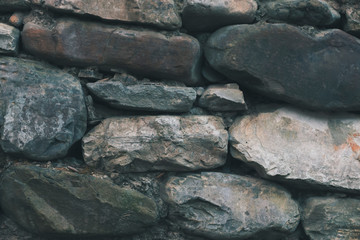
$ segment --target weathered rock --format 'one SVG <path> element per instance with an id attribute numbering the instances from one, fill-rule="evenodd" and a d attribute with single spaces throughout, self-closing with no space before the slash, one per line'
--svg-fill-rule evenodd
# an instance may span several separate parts
<path id="1" fill-rule="evenodd" d="M 226 1 L 218 0 L 187 0 L 184 5 L 182 13 L 183 24 L 186 29 L 192 31 L 211 31 L 223 26 L 244 23 L 252 23 L 255 18 L 255 14 L 258 6 L 256 1 L 252 0 L 230 0 Z"/>
<path id="2" fill-rule="evenodd" d="M 42 57 L 57 64 L 79 66 L 97 66 L 108 69 L 111 68 L 118 68 L 141 75 L 154 79 L 162 79 L 177 80 L 194 85 L 200 81 L 200 73 L 199 64 L 201 53 L 199 42 L 194 38 L 188 35 L 174 32 L 170 32 L 162 33 L 149 30 L 136 28 L 132 29 L 121 27 L 118 25 L 112 25 L 90 22 L 80 21 L 73 19 L 59 19 L 53 27 L 45 26 L 31 22 L 25 24 L 22 34 L 23 44 L 25 50 L 34 55 Z"/>
<path id="3" fill-rule="evenodd" d="M 88 67 L 90 68 L 80 69 L 78 75 L 79 78 L 83 78 L 90 81 L 94 81 L 98 80 L 103 79 L 103 74 L 99 72 L 98 71 L 96 68 L 94 68 Z"/>
<path id="4" fill-rule="evenodd" d="M 360 40 L 337 29 L 322 31 L 306 31 L 291 25 L 283 24 L 256 24 L 254 25 L 237 25 L 222 28 L 213 34 L 208 41 L 205 51 L 205 56 L 213 68 L 239 84 L 247 87 L 263 94 L 299 105 L 325 110 L 356 110 L 360 110 L 360 86 L 357 82 L 360 78 Z"/>
<path id="5" fill-rule="evenodd" d="M 360 200 L 349 198 L 345 199 L 333 197 L 314 197 L 307 200 L 304 207 L 303 222 L 303 226 L 307 235 L 313 240 L 353 239 L 360 239 Z"/>
<path id="6" fill-rule="evenodd" d="M 27 0 L 0 0 L 0 12 L 10 12 L 16 10 L 25 10 L 29 8 Z"/>
<path id="7" fill-rule="evenodd" d="M 47 240 L 42 238 L 25 231 L 9 218 L 2 214 L 0 214 L 0 239 L 9 240 Z"/>
<path id="8" fill-rule="evenodd" d="M 125 1 L 109 0 L 105 2 L 101 0 L 69 0 L 65 1 L 51 0 L 30 0 L 33 4 L 45 6 L 47 8 L 66 13 L 73 13 L 83 15 L 92 15 L 107 20 L 116 20 L 130 23 L 150 25 L 165 29 L 176 29 L 181 27 L 181 20 L 173 0 L 129 0 Z"/>
<path id="9" fill-rule="evenodd" d="M 344 30 L 349 33 L 357 36 L 360 37 L 360 5 L 359 3 L 358 7 L 351 8 L 347 8 L 345 12 L 346 20 L 344 27 Z"/>
<path id="10" fill-rule="evenodd" d="M 8 57 L 0 57 L 0 70 L 1 74 L 0 89 L 0 106 L 1 146 L 6 153 L 12 153 L 21 154 L 27 158 L 41 161 L 54 159 L 65 156 L 71 145 L 82 137 L 86 129 L 86 109 L 82 90 L 79 81 L 72 76 L 63 72 L 60 70 L 49 65 L 34 61 Z"/>
<path id="11" fill-rule="evenodd" d="M 15 27 L 20 28 L 23 24 L 24 19 L 26 15 L 24 12 L 16 12 L 14 13 L 13 13 L 9 19 L 9 24 L 10 24 Z"/>
<path id="12" fill-rule="evenodd" d="M 127 172 L 141 172 L 154 170 L 177 171 L 184 171 L 215 168 L 224 164 L 226 160 L 227 150 L 228 134 L 220 118 L 212 116 L 186 116 L 182 117 L 172 116 L 141 116 L 135 117 L 112 118 L 107 119 L 88 133 L 83 139 L 83 153 L 85 162 L 89 165 L 103 167 L 108 171 Z"/>
<path id="13" fill-rule="evenodd" d="M 155 224 L 158 218 L 155 204 L 153 200 L 134 190 L 121 188 L 106 180 L 90 176 L 31 166 L 19 166 L 8 169 L 2 176 L 0 188 L 0 201 L 3 212 L 25 229 L 31 232 L 44 235 L 83 236 L 91 236 L 122 235 L 141 232 L 148 226 Z"/>
<path id="14" fill-rule="evenodd" d="M 135 80 L 127 81 L 127 76 L 123 75 L 118 79 L 107 81 L 100 81 L 93 83 L 89 83 L 86 85 L 90 92 L 96 96 L 99 99 L 109 104 L 114 108 L 136 110 L 167 112 L 186 112 L 190 110 L 196 99 L 196 92 L 192 87 L 178 86 L 168 86 L 159 82 L 157 83 L 146 81 L 139 81 Z"/>
<path id="15" fill-rule="evenodd" d="M 19 43 L 20 31 L 17 29 L 11 26 L 6 24 L 0 23 L 0 54 L 8 54 L 13 55 L 17 54 L 18 50 Z"/>
<path id="16" fill-rule="evenodd" d="M 239 86 L 236 84 L 227 84 L 223 85 L 210 85 L 205 91 L 199 100 L 199 106 L 206 108 L 212 111 L 238 111 L 247 109 L 243 94 L 241 90 L 239 90 Z"/>
<path id="17" fill-rule="evenodd" d="M 334 9 L 325 1 L 321 0 L 273 0 L 269 1 L 265 1 L 264 4 L 260 4 L 262 13 L 267 20 L 274 21 L 280 21 L 298 24 L 301 25 L 306 25 L 323 26 L 330 25 L 340 20 L 340 14 Z"/>
<path id="18" fill-rule="evenodd" d="M 302 183 L 313 186 L 333 189 L 360 192 L 360 186 L 360 116 L 352 114 L 334 114 L 328 115 L 305 111 L 288 107 L 275 107 L 263 106 L 256 115 L 250 115 L 238 118 L 230 129 L 231 154 L 236 158 L 256 166 L 260 174 L 269 177 L 274 177 L 283 181 Z"/>
<path id="19" fill-rule="evenodd" d="M 164 189 L 166 200 L 169 204 L 169 217 L 171 221 L 178 225 L 184 230 L 189 233 L 206 237 L 210 239 L 246 239 L 257 236 L 263 239 L 281 239 L 276 235 L 281 233 L 285 234 L 295 231 L 300 219 L 298 206 L 291 198 L 290 194 L 281 188 L 262 180 L 258 179 L 234 175 L 213 172 L 211 173 L 191 174 L 179 177 L 170 177 L 166 183 Z"/>

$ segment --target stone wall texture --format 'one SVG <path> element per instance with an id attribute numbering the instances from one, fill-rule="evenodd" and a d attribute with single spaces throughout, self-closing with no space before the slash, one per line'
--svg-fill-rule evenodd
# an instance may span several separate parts
<path id="1" fill-rule="evenodd" d="M 96 240 L 360 240 L 360 1 L 354 0 L 85 0 L 0 0 L 0 240 L 51 240 L 55 239 Z"/>

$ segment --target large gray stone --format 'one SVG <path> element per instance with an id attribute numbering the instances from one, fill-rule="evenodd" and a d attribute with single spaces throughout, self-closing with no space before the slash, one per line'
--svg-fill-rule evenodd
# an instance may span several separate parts
<path id="1" fill-rule="evenodd" d="M 20 34 L 19 30 L 13 27 L 6 24 L 0 23 L 0 54 L 6 54 L 13 55 L 17 54 L 18 50 Z"/>
<path id="2" fill-rule="evenodd" d="M 124 1 L 114 0 L 109 0 L 105 1 L 99 0 L 68 0 L 64 1 L 52 0 L 28 0 L 36 5 L 40 5 L 50 9 L 67 13 L 96 16 L 106 20 L 117 20 L 130 23 L 150 25 L 166 29 L 176 29 L 181 27 L 181 20 L 173 0 L 128 0 Z"/>
<path id="3" fill-rule="evenodd" d="M 126 172 L 141 172 L 154 170 L 177 171 L 184 171 L 215 168 L 225 164 L 227 153 L 228 134 L 220 118 L 212 116 L 186 116 L 182 117 L 174 116 L 140 116 L 138 117 L 123 117 L 106 119 L 87 134 L 82 140 L 84 160 L 89 165 L 95 167 L 101 167 L 109 171 Z"/>
<path id="4" fill-rule="evenodd" d="M 252 0 L 230 0 L 226 1 L 220 0 L 186 0 L 183 7 L 182 16 L 184 26 L 187 30 L 194 31 L 211 31 L 223 26 L 244 23 L 249 23 L 253 22 L 255 18 L 255 14 L 258 6 L 256 1 Z"/>
<path id="5" fill-rule="evenodd" d="M 2 149 L 7 153 L 11 153 L 20 154 L 27 158 L 41 161 L 50 160 L 65 156 L 71 145 L 82 137 L 86 129 L 86 110 L 83 93 L 79 82 L 76 78 L 54 67 L 36 61 L 7 57 L 0 57 L 0 71 L 1 75 L 0 88 L 0 116 L 1 136 L 0 141 Z"/>
<path id="6" fill-rule="evenodd" d="M 138 81 L 128 76 L 124 75 L 118 78 L 107 81 L 100 81 L 93 83 L 89 83 L 86 85 L 90 92 L 99 99 L 109 104 L 114 108 L 134 110 L 154 111 L 165 112 L 186 112 L 190 110 L 196 99 L 196 92 L 193 88 L 182 86 L 172 86 L 166 85 L 160 82 Z"/>
<path id="7" fill-rule="evenodd" d="M 322 197 L 312 197 L 306 201 L 302 218 L 303 226 L 306 233 L 310 238 L 312 240 L 325 240 L 344 239 L 353 240 L 360 239 L 360 200 L 352 198 Z"/>
<path id="8" fill-rule="evenodd" d="M 338 29 L 319 31 L 309 28 L 300 28 L 285 24 L 272 24 L 260 23 L 253 25 L 238 25 L 225 27 L 217 31 L 209 38 L 205 51 L 205 56 L 212 67 L 240 85 L 269 96 L 298 105 L 325 110 L 360 110 L 360 84 L 358 84 L 360 77 L 360 40 Z"/>
<path id="9" fill-rule="evenodd" d="M 206 108 L 212 111 L 235 111 L 246 110 L 247 108 L 244 98 L 243 93 L 239 88 L 238 84 L 226 84 L 224 85 L 211 85 L 206 89 L 202 95 L 199 100 L 199 106 Z"/>
<path id="10" fill-rule="evenodd" d="M 2 210 L 12 219 L 25 229 L 31 232 L 44 235 L 71 237 L 79 236 L 113 236 L 137 233 L 156 223 L 158 216 L 156 206 L 153 200 L 134 190 L 122 188 L 106 180 L 85 175 L 31 166 L 17 166 L 9 169 L 2 175 L 0 189 L 0 202 Z"/>
<path id="11" fill-rule="evenodd" d="M 22 41 L 24 49 L 33 55 L 46 59 L 59 65 L 88 67 L 89 66 L 96 66 L 106 70 L 115 70 L 121 72 L 126 72 L 152 79 L 164 79 L 180 81 L 190 85 L 195 85 L 201 82 L 200 67 L 200 58 L 202 54 L 199 42 L 194 38 L 188 35 L 177 32 L 160 32 L 143 28 L 84 21 L 68 18 L 59 18 L 50 26 L 36 20 L 26 23 L 22 32 Z"/>
<path id="12" fill-rule="evenodd" d="M 360 116 L 346 113 L 332 114 L 323 114 L 301 110 L 290 107 L 275 107 L 263 106 L 258 113 L 238 118 L 230 129 L 231 152 L 232 156 L 255 166 L 264 177 L 274 177 L 279 180 L 290 182 L 303 183 L 310 186 L 349 191 L 360 192 Z"/>
<path id="13" fill-rule="evenodd" d="M 252 236 L 255 239 L 281 239 L 281 234 L 286 234 L 294 232 L 300 220 L 300 216 L 297 203 L 291 199 L 290 194 L 283 189 L 277 186 L 262 180 L 248 177 L 227 174 L 212 172 L 213 173 L 190 174 L 177 177 L 170 177 L 165 184 L 164 189 L 165 199 L 169 204 L 169 217 L 171 221 L 185 231 L 192 234 L 203 236 L 209 239 L 247 239 Z"/>
<path id="14" fill-rule="evenodd" d="M 323 26 L 330 25 L 340 20 L 340 14 L 334 9 L 326 1 L 320 0 L 259 0 L 263 2 L 263 4 L 260 4 L 261 8 L 260 10 L 266 19 L 273 21 L 280 21 L 298 24 L 301 25 L 306 25 Z"/>

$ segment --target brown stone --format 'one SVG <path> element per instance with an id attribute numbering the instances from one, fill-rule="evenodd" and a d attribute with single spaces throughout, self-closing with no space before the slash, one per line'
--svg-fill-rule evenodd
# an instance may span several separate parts
<path id="1" fill-rule="evenodd" d="M 25 24 L 22 36 L 24 49 L 33 55 L 38 56 L 60 65 L 89 66 L 96 66 L 109 69 L 113 68 L 155 79 L 165 79 L 182 81 L 190 85 L 194 85 L 199 81 L 200 77 L 199 60 L 201 55 L 200 44 L 196 39 L 188 35 L 172 32 L 162 33 L 138 28 L 132 29 L 112 25 L 81 21 L 70 19 L 59 19 L 54 26 L 45 26 L 31 22 Z"/>
<path id="2" fill-rule="evenodd" d="M 124 1 L 114 0 L 109 0 L 105 1 L 99 0 L 69 0 L 65 1 L 51 0 L 31 0 L 32 4 L 41 5 L 50 9 L 63 12 L 69 12 L 81 15 L 90 15 L 102 18 L 108 20 L 117 20 L 125 22 L 150 25 L 165 29 L 176 29 L 181 27 L 181 19 L 177 12 L 176 7 L 173 0 L 128 0 Z"/>

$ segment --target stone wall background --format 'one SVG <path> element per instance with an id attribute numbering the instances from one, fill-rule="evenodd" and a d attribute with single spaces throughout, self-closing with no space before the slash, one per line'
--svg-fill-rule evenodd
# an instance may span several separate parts
<path id="1" fill-rule="evenodd" d="M 360 239 L 360 39 L 360 5 L 357 0 L 174 0 L 81 1 L 75 0 L 0 0 L 0 239 L 105 239 L 144 240 L 263 239 Z"/>

